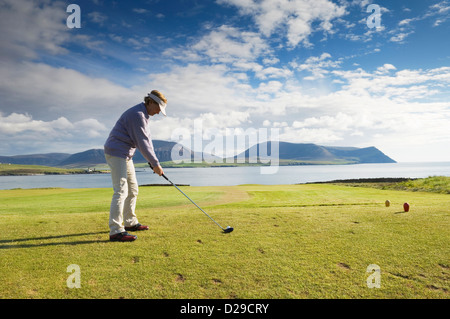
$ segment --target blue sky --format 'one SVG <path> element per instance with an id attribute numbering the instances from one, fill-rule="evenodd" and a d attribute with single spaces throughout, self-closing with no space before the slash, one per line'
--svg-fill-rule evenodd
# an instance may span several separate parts
<path id="1" fill-rule="evenodd" d="M 112 126 L 123 111 L 140 102 L 151 89 L 158 89 L 168 97 L 168 117 L 155 116 L 151 131 L 155 139 L 173 140 L 177 129 L 184 128 L 194 133 L 194 120 L 202 120 L 203 128 L 223 132 L 228 128 L 249 129 L 278 128 L 281 141 L 341 146 L 376 147 L 398 161 L 450 161 L 450 43 L 447 38 L 450 30 L 450 0 L 411 1 L 319 0 L 115 1 L 88 1 L 0 0 L 0 59 L 0 155 L 64 152 L 73 153 L 91 148 L 101 148 Z M 81 10 L 81 28 L 68 28 L 66 7 L 72 3 L 78 4 Z M 378 27 L 371 26 L 374 11 L 367 8 L 375 4 L 381 16 Z"/>

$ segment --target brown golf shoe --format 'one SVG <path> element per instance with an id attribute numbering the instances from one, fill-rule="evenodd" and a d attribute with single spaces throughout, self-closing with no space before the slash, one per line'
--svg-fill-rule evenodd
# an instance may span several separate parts
<path id="1" fill-rule="evenodd" d="M 147 230 L 150 228 L 146 225 L 142 225 L 139 223 L 133 226 L 127 227 L 125 227 L 126 232 L 127 231 L 140 231 Z"/>
<path id="2" fill-rule="evenodd" d="M 122 242 L 133 241 L 137 239 L 137 236 L 135 235 L 128 234 L 127 232 L 123 232 L 114 235 L 110 235 L 110 241 L 120 241 Z"/>

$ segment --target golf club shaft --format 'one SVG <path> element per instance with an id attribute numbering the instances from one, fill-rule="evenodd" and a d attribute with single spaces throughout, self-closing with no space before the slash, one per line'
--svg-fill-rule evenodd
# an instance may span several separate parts
<path id="1" fill-rule="evenodd" d="M 207 216 L 217 225 L 223 230 L 226 230 L 219 224 L 210 216 L 201 208 L 191 199 L 175 184 L 171 181 L 163 174 L 162 175 L 163 179 L 164 178 L 170 183 L 179 191 L 187 198 L 198 208 Z M 153 168 L 150 163 L 148 163 L 150 167 L 150 168 L 154 169 Z"/>
<path id="2" fill-rule="evenodd" d="M 216 224 L 223 230 L 225 229 L 219 224 L 210 216 L 201 208 L 191 199 L 179 188 L 178 187 L 177 185 L 172 182 L 163 174 L 162 176 L 168 181 L 179 191 L 187 198 L 198 208 L 207 216 Z"/>

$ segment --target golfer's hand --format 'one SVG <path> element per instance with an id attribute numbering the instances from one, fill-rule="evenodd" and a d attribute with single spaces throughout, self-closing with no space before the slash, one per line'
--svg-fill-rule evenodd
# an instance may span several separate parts
<path id="1" fill-rule="evenodd" d="M 154 173 L 159 174 L 157 175 L 162 176 L 164 173 L 163 169 L 159 164 L 157 167 L 153 168 Z"/>

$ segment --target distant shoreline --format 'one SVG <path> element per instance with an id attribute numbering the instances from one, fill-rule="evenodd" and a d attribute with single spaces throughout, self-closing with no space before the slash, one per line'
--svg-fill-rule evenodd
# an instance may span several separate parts
<path id="1" fill-rule="evenodd" d="M 96 171 L 98 172 L 85 172 L 65 173 L 40 173 L 13 173 L 15 172 L 10 173 L 6 173 L 0 172 L 0 177 L 5 176 L 38 176 L 57 175 L 82 175 L 101 174 L 108 174 L 111 172 L 102 172 Z"/>
<path id="2" fill-rule="evenodd" d="M 70 169 L 37 165 L 31 165 L 9 164 L 0 164 L 0 176 L 32 176 L 55 175 L 63 175 L 86 174 L 98 174 L 109 173 L 109 171 L 103 170 L 90 169 L 78 168 L 74 168 Z"/>
<path id="3" fill-rule="evenodd" d="M 301 184 L 319 184 L 338 183 L 395 183 L 409 181 L 413 180 L 417 180 L 419 178 L 404 178 L 406 177 L 398 178 L 387 178 L 383 177 L 381 178 L 371 178 L 349 179 L 343 179 L 326 181 L 314 182 L 298 183 Z"/>
<path id="4" fill-rule="evenodd" d="M 103 168 L 104 164 L 93 164 L 89 167 L 79 168 L 69 168 L 34 165 L 18 164 L 0 163 L 0 176 L 36 176 L 51 175 L 102 174 L 110 174 L 109 170 Z M 238 167 L 251 167 L 276 166 L 271 163 L 208 163 L 204 162 L 198 163 L 182 163 L 178 164 L 171 162 L 162 162 L 161 165 L 165 168 L 215 168 Z M 342 161 L 306 161 L 280 160 L 277 166 L 305 166 L 338 165 L 349 165 L 364 164 L 366 163 L 361 163 Z M 134 163 L 136 169 L 148 168 L 148 163 Z M 372 163 L 375 164 L 385 164 L 383 163 Z"/>

